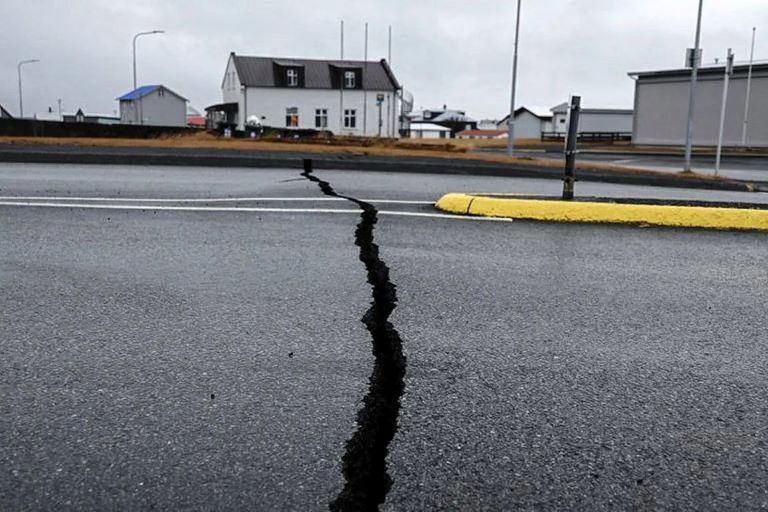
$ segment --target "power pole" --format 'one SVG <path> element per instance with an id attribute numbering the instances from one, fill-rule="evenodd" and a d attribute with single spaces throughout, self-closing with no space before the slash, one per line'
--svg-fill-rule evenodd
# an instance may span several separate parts
<path id="1" fill-rule="evenodd" d="M 368 22 L 365 22 L 364 61 L 362 76 L 363 98 L 364 99 L 363 110 L 363 136 L 365 137 L 367 134 L 367 97 L 366 78 L 368 63 Z"/>
<path id="2" fill-rule="evenodd" d="M 695 102 L 695 95 L 698 76 L 698 71 L 700 63 L 700 49 L 701 27 L 703 8 L 703 0 L 699 0 L 697 23 L 695 41 L 695 45 L 692 54 L 692 64 L 691 83 L 686 138 L 684 172 L 691 172 L 691 163 L 693 139 L 694 116 Z"/>
<path id="3" fill-rule="evenodd" d="M 727 101 L 730 77 L 733 71 L 734 54 L 729 47 L 725 68 L 722 103 L 721 108 L 718 141 L 716 156 L 715 175 L 718 175 L 720 170 L 721 158 L 724 133 L 725 118 L 727 106 Z"/>
<path id="4" fill-rule="evenodd" d="M 521 0 L 517 0 L 517 12 L 513 61 L 513 67 L 511 93 L 511 104 L 508 125 L 508 136 L 507 153 L 510 157 L 514 155 L 515 104 L 518 60 L 519 33 L 520 27 Z"/>
<path id="5" fill-rule="evenodd" d="M 340 86 L 340 119 L 339 134 L 343 133 L 344 123 L 343 98 L 344 86 L 344 75 L 343 68 L 340 68 L 340 76 L 339 80 Z M 344 57 L 344 22 L 345 21 L 341 20 L 340 31 L 340 58 L 343 63 Z"/>
<path id="6" fill-rule="evenodd" d="M 754 55 L 756 32 L 756 27 L 753 27 L 752 42 L 751 47 L 750 60 L 748 72 L 746 95 L 743 126 L 742 130 L 741 145 L 742 147 L 746 147 L 749 118 L 749 111 L 751 96 L 752 75 L 753 69 Z"/>

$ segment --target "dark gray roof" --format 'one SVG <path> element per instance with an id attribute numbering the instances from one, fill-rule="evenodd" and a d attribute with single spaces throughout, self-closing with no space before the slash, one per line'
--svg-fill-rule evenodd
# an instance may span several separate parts
<path id="1" fill-rule="evenodd" d="M 0 118 L 7 118 L 12 119 L 13 117 L 7 110 L 0 105 Z"/>
<path id="2" fill-rule="evenodd" d="M 304 71 L 304 87 L 312 89 L 333 89 L 332 82 L 332 68 L 348 69 L 353 68 L 364 68 L 364 89 L 382 91 L 395 89 L 400 87 L 389 66 L 384 59 L 380 61 L 357 61 L 321 60 L 267 57 L 240 56 L 233 53 L 232 57 L 239 77 L 242 84 L 248 87 L 278 87 L 275 77 L 275 65 L 302 67 Z"/>

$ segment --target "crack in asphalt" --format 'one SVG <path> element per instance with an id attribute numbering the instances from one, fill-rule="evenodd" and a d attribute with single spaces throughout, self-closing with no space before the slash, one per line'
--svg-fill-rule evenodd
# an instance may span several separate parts
<path id="1" fill-rule="evenodd" d="M 347 442 L 342 461 L 345 487 L 329 505 L 331 512 L 374 511 L 384 502 L 393 482 L 387 470 L 386 459 L 389 445 L 397 431 L 400 403 L 405 387 L 406 358 L 402 349 L 402 341 L 398 332 L 388 319 L 397 305 L 396 286 L 390 281 L 389 268 L 379 257 L 379 247 L 374 241 L 374 231 L 378 218 L 378 210 L 370 203 L 337 193 L 329 183 L 312 175 L 312 161 L 305 158 L 303 177 L 317 184 L 325 195 L 345 199 L 357 205 L 361 210 L 361 219 L 355 230 L 355 244 L 360 248 L 359 259 L 365 265 L 368 283 L 372 286 L 372 304 L 361 320 L 372 336 L 372 350 L 375 360 L 374 367 L 369 380 L 369 390 L 357 415 L 357 429 Z"/>

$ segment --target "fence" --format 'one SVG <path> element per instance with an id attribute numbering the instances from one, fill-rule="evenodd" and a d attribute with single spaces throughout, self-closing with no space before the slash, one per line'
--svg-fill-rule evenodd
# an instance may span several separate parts
<path id="1" fill-rule="evenodd" d="M 616 142 L 625 141 L 631 141 L 632 137 L 632 133 L 624 132 L 578 132 L 578 142 L 595 142 L 608 143 L 612 144 Z M 541 142 L 565 142 L 566 133 L 557 132 L 542 132 L 541 137 Z"/>
<path id="2" fill-rule="evenodd" d="M 153 138 L 165 135 L 178 135 L 196 133 L 200 132 L 198 128 L 115 124 L 111 125 L 92 123 L 60 122 L 29 119 L 0 119 L 0 136 L 63 137 L 112 138 Z"/>

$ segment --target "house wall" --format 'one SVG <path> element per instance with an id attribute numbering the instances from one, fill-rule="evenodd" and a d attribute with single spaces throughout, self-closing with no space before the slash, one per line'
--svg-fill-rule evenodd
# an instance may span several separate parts
<path id="1" fill-rule="evenodd" d="M 684 77 L 671 78 L 639 78 L 636 83 L 636 116 L 633 138 L 634 144 L 673 145 L 685 145 L 691 79 Z M 693 138 L 694 145 L 713 146 L 717 144 L 724 81 L 722 76 L 701 77 L 697 83 Z M 768 147 L 768 73 L 756 73 L 753 77 L 747 142 L 749 146 Z M 724 144 L 730 146 L 739 145 L 741 141 L 747 81 L 745 74 L 737 75 L 730 81 L 725 120 Z"/>
<path id="2" fill-rule="evenodd" d="M 620 132 L 631 133 L 633 129 L 633 114 L 630 112 L 626 113 L 622 112 L 616 113 L 592 113 L 588 111 L 582 111 L 579 118 L 579 133 L 588 132 Z M 552 129 L 543 131 L 553 131 L 559 133 L 565 133 L 567 130 L 567 112 L 553 112 Z"/>
<path id="3" fill-rule="evenodd" d="M 286 127 L 286 108 L 297 107 L 299 112 L 299 129 L 316 129 L 315 116 L 315 109 L 326 109 L 328 114 L 328 124 L 327 129 L 335 134 L 377 136 L 378 130 L 379 112 L 376 99 L 378 92 L 382 92 L 386 97 L 381 109 L 382 136 L 397 136 L 397 127 L 393 127 L 394 114 L 400 107 L 394 91 L 368 91 L 366 102 L 364 100 L 364 90 L 345 90 L 343 96 L 343 110 L 356 109 L 356 129 L 342 128 L 340 116 L 341 107 L 339 90 L 320 89 L 248 88 L 245 98 L 241 93 L 237 99 L 239 106 L 239 112 L 244 113 L 238 120 L 239 129 L 243 129 L 243 121 L 252 115 L 259 116 L 265 126 Z M 363 124 L 365 103 L 367 104 L 367 123 L 364 131 Z M 231 101 L 225 91 L 224 101 Z M 387 105 L 389 100 L 390 106 L 388 118 Z"/>
<path id="4" fill-rule="evenodd" d="M 541 137 L 542 125 L 541 119 L 533 115 L 527 111 L 523 111 L 515 117 L 515 131 L 514 135 L 515 139 L 538 139 Z"/>
<path id="5" fill-rule="evenodd" d="M 142 124 L 148 126 L 186 126 L 186 100 L 180 98 L 168 90 L 164 90 L 164 95 L 160 95 L 160 88 L 138 100 L 120 101 L 120 115 L 122 124 Z"/>
<path id="6" fill-rule="evenodd" d="M 412 125 L 410 132 L 410 138 L 415 139 L 438 139 L 442 138 L 446 139 L 450 139 L 451 135 L 450 130 L 446 131 L 426 130 L 419 130 L 417 125 Z"/>

